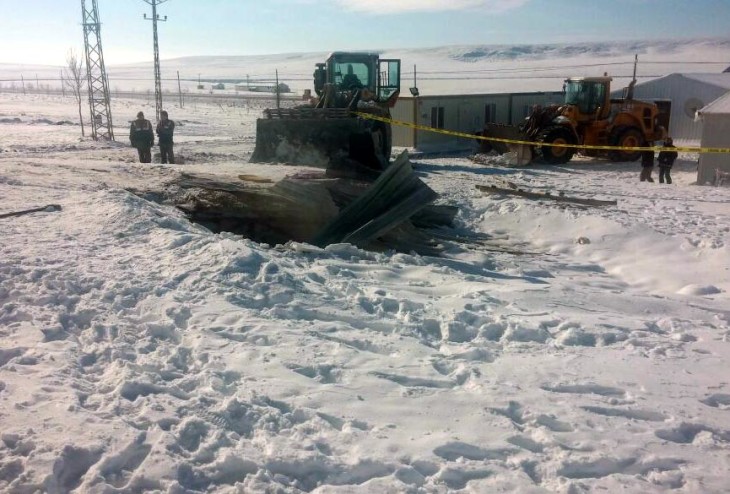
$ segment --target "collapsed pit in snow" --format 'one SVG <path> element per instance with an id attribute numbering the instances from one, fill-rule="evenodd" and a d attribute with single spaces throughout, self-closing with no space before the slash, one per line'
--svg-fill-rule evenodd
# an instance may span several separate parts
<path id="1" fill-rule="evenodd" d="M 439 255 L 441 247 L 428 230 L 436 227 L 451 226 L 457 207 L 432 205 L 438 195 L 415 175 L 408 159 L 408 153 L 404 153 L 373 180 L 363 176 L 333 171 L 294 173 L 279 181 L 252 175 L 239 175 L 233 178 L 228 177 L 182 174 L 175 184 L 179 192 L 164 200 L 182 210 L 190 220 L 202 225 L 214 232 L 231 232 L 258 242 L 275 245 L 292 241 L 308 243 L 322 247 L 335 243 L 351 243 L 363 248 L 374 250 L 391 249 L 428 255 Z"/>

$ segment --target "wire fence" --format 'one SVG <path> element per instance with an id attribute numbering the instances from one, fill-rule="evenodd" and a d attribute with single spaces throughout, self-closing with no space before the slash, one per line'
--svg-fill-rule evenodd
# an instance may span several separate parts
<path id="1" fill-rule="evenodd" d="M 292 91 L 278 93 L 278 97 L 285 100 L 299 100 L 304 92 L 312 86 L 312 75 L 308 73 L 279 71 L 278 79 L 271 74 L 247 74 L 240 77 L 228 76 L 217 76 L 213 74 L 162 78 L 163 96 L 204 100 L 247 99 L 276 100 L 278 88 L 291 86 Z M 519 66 L 460 70 L 433 70 L 417 71 L 418 82 L 469 81 L 503 81 L 507 87 L 510 81 L 539 80 L 563 81 L 568 73 L 581 70 L 600 71 L 622 67 L 628 70 L 611 74 L 615 80 L 631 80 L 634 76 L 631 70 L 635 61 L 620 61 L 579 64 Z M 63 75 L 49 76 L 48 71 L 41 77 L 37 74 L 20 73 L 13 75 L 6 69 L 0 72 L 0 92 L 42 94 L 52 95 L 69 93 L 63 86 Z M 112 69 L 108 75 L 111 96 L 127 98 L 154 98 L 155 77 L 117 76 Z M 728 61 L 674 60 L 644 60 L 640 64 L 651 67 L 706 66 L 722 72 Z M 664 77 L 666 73 L 651 74 L 637 74 L 636 79 L 640 81 Z M 413 71 L 402 71 L 401 78 L 405 82 L 416 76 L 415 65 Z"/>

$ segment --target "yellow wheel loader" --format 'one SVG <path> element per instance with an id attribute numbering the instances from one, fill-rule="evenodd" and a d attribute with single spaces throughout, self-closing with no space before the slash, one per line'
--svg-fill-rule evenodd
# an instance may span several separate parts
<path id="1" fill-rule="evenodd" d="M 627 97 L 618 99 L 610 99 L 610 84 L 612 77 L 594 77 L 568 78 L 564 86 L 564 100 L 562 104 L 543 107 L 536 105 L 523 123 L 517 126 L 489 123 L 479 135 L 496 138 L 530 142 L 535 144 L 516 145 L 494 141 L 479 140 L 481 152 L 487 152 L 492 149 L 500 153 L 516 152 L 524 163 L 537 159 L 549 164 L 562 164 L 570 161 L 577 151 L 586 156 L 606 157 L 613 161 L 635 161 L 640 157 L 641 151 L 601 149 L 583 149 L 579 151 L 569 145 L 628 147 L 650 146 L 666 137 L 666 130 L 659 122 L 659 110 L 656 104 L 633 99 L 633 88 L 635 80 L 629 85 Z M 561 143 L 564 147 L 544 145 Z"/>
<path id="2" fill-rule="evenodd" d="M 314 89 L 317 96 L 307 105 L 284 109 L 264 109 L 264 117 L 257 120 L 256 145 L 250 162 L 279 162 L 321 167 L 346 166 L 353 161 L 370 168 L 381 170 L 389 165 L 392 145 L 391 126 L 386 122 L 358 116 L 355 112 L 390 119 L 390 111 L 400 94 L 400 60 L 379 58 L 378 54 L 358 52 L 334 52 L 322 63 L 316 64 L 314 75 Z"/>

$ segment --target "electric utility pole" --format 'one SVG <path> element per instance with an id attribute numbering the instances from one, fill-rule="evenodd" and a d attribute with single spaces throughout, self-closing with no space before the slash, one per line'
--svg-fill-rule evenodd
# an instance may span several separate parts
<path id="1" fill-rule="evenodd" d="M 88 92 L 91 119 L 92 137 L 95 141 L 101 138 L 109 140 L 114 140 L 111 109 L 110 104 L 108 79 L 106 74 L 102 49 L 97 1 L 93 0 L 89 2 L 92 7 L 88 8 L 86 0 L 81 0 L 81 4 L 83 16 L 83 24 Z"/>
<path id="2" fill-rule="evenodd" d="M 148 17 L 144 13 L 144 18 L 152 21 L 153 25 L 154 55 L 155 88 L 156 114 L 156 120 L 160 121 L 160 114 L 162 110 L 162 95 L 160 70 L 159 51 L 158 39 L 157 22 L 160 21 L 164 22 L 167 21 L 167 16 L 161 17 L 157 14 L 157 6 L 167 1 L 168 0 L 142 0 L 152 6 L 152 16 Z"/>

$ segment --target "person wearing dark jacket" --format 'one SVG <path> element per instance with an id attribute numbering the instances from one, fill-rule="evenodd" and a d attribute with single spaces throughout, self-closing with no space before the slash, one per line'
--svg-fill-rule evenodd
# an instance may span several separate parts
<path id="1" fill-rule="evenodd" d="M 659 172 L 659 182 L 664 183 L 666 178 L 666 184 L 671 184 L 672 180 L 670 175 L 670 171 L 678 155 L 675 146 L 673 146 L 673 138 L 667 137 L 664 143 L 664 150 L 660 151 L 658 156 Z"/>
<path id="2" fill-rule="evenodd" d="M 158 136 L 158 143 L 160 148 L 161 158 L 161 163 L 165 164 L 166 163 L 174 164 L 175 162 L 173 148 L 173 136 L 175 125 L 174 121 L 168 119 L 168 111 L 162 111 L 160 114 L 160 121 L 157 125 L 156 132 Z"/>
<path id="3" fill-rule="evenodd" d="M 129 136 L 131 145 L 137 149 L 140 163 L 151 163 L 151 148 L 154 143 L 154 137 L 153 128 L 151 122 L 145 119 L 143 112 L 140 111 L 137 115 L 137 119 L 131 123 Z"/>
<path id="4" fill-rule="evenodd" d="M 654 164 L 654 150 L 646 150 L 641 152 L 641 164 L 642 168 L 640 176 L 640 181 L 655 182 L 651 176 Z"/>
<path id="5" fill-rule="evenodd" d="M 342 78 L 341 88 L 352 91 L 352 90 L 361 89 L 364 87 L 358 76 L 354 72 L 352 64 L 348 64 L 347 70 L 347 74 Z"/>

